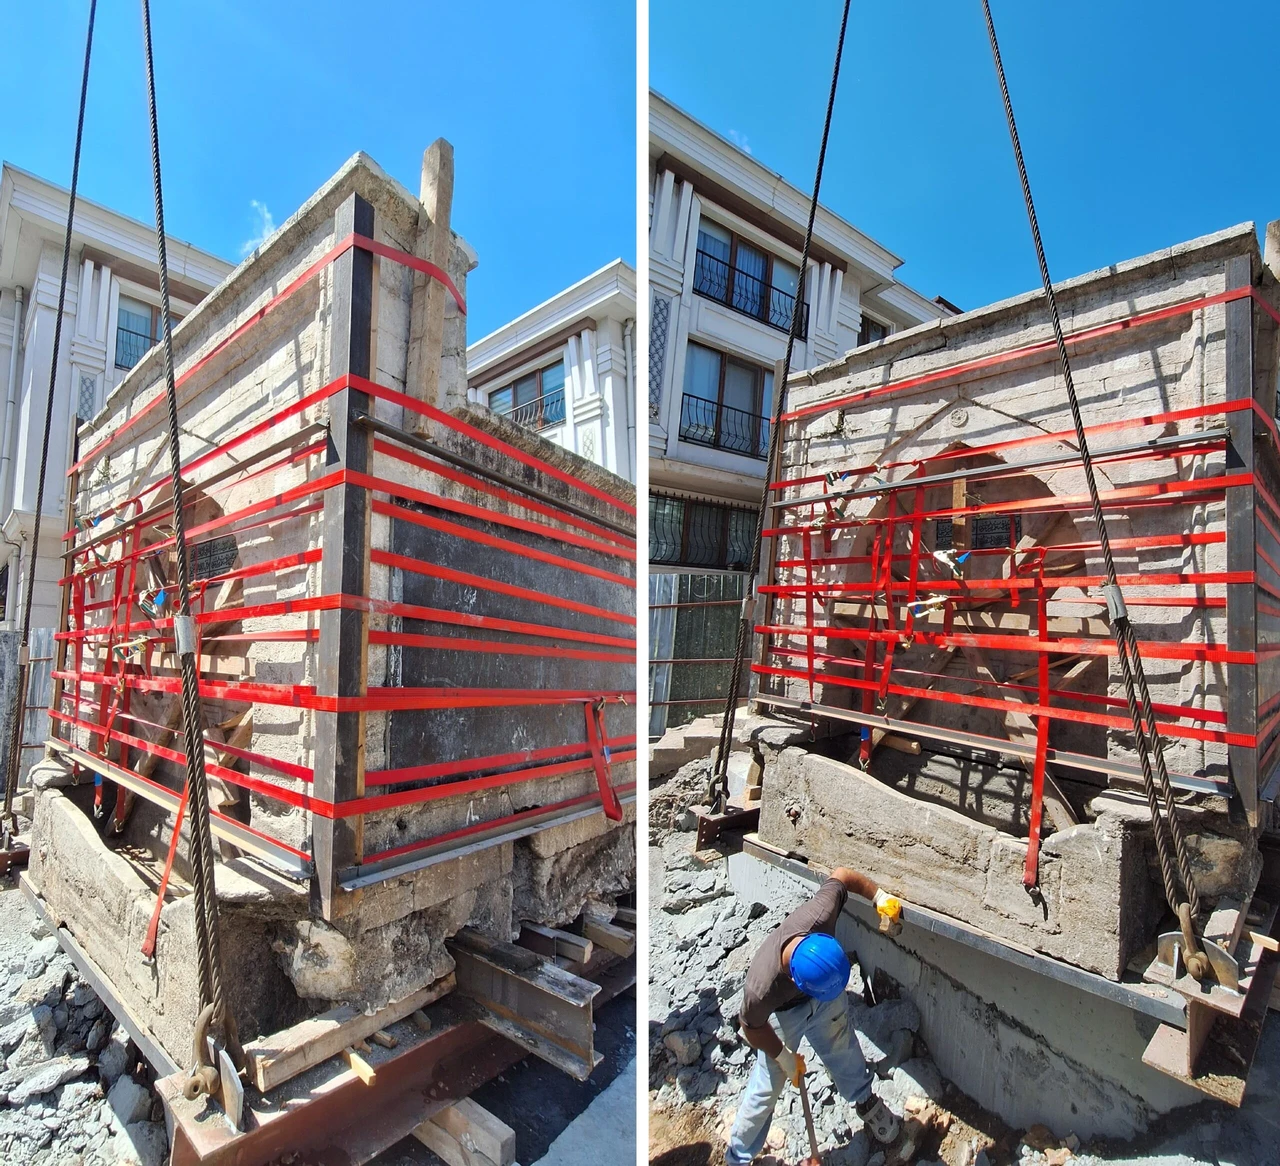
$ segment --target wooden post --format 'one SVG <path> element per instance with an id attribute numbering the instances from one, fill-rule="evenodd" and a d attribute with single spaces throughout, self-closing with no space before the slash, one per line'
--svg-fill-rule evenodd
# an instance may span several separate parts
<path id="1" fill-rule="evenodd" d="M 1252 298 L 1244 298 L 1226 303 L 1225 372 L 1227 402 L 1254 398 Z M 1253 488 L 1252 484 L 1226 489 L 1227 565 L 1228 572 L 1255 572 L 1257 539 Z M 1257 729 L 1257 670 L 1254 664 L 1227 664 L 1227 731 L 1253 737 Z M 1256 587 L 1252 584 L 1227 584 L 1227 650 L 1254 653 L 1257 643 Z M 1251 826 L 1258 824 L 1258 749 L 1233 745 L 1229 747 L 1229 766 L 1234 787 Z M 1229 433 L 1225 473 L 1254 475 L 1254 413 L 1241 410 L 1228 415 Z M 1226 289 L 1251 286 L 1252 279 L 1251 261 L 1247 256 L 1236 256 L 1226 262 Z"/>
<path id="2" fill-rule="evenodd" d="M 347 373 L 371 379 L 373 359 L 374 259 L 368 251 L 353 247 L 333 263 L 329 374 L 333 379 Z M 321 595 L 368 595 L 369 495 L 365 488 L 343 483 L 324 492 L 322 526 Z M 320 712 L 316 714 L 314 796 L 339 804 L 364 795 L 364 712 Z M 359 697 L 367 694 L 367 613 L 337 608 L 320 612 L 316 695 L 324 697 Z M 339 874 L 359 862 L 362 856 L 362 818 L 332 819 L 314 815 L 312 827 L 314 860 L 323 916 L 327 921 L 342 913 L 337 885 Z M 369 471 L 368 433 L 353 422 L 354 413 L 369 410 L 369 395 L 347 388 L 331 397 L 327 470 Z M 369 237 L 374 236 L 374 212 L 371 204 L 353 193 L 335 213 L 335 238 L 342 238 L 353 232 Z"/>
<path id="3" fill-rule="evenodd" d="M 413 278 L 410 336 L 406 380 L 408 395 L 437 407 L 447 407 L 440 397 L 440 379 L 447 291 L 441 281 L 416 272 Z M 429 261 L 447 273 L 452 248 L 451 213 L 454 179 L 453 148 L 447 140 L 439 138 L 424 152 L 420 183 L 420 220 L 414 251 L 416 256 Z M 416 413 L 408 422 L 415 431 L 422 432 L 427 420 Z"/>

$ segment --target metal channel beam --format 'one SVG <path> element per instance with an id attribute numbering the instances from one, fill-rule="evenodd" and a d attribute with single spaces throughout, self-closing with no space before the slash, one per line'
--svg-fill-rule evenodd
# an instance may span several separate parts
<path id="1" fill-rule="evenodd" d="M 904 939 L 909 940 L 909 929 L 916 928 L 964 945 L 1021 968 L 1179 1028 L 1187 1026 L 1185 999 L 1171 990 L 1138 982 L 1116 982 L 1029 949 L 1007 943 L 955 919 L 914 904 L 903 903 Z M 816 886 L 821 878 L 803 861 L 780 853 L 749 836 L 744 839 L 743 853 L 777 867 L 798 879 Z M 860 920 L 874 928 L 874 913 L 869 906 Z M 852 897 L 846 910 L 857 915 Z"/>
<path id="2" fill-rule="evenodd" d="M 124 1004 L 105 975 L 65 926 L 59 926 L 49 913 L 37 890 L 24 872 L 19 878 L 20 885 L 30 904 L 76 966 L 81 975 L 92 987 L 114 1017 L 126 1030 L 131 1038 L 158 1076 L 168 1076 L 179 1072 L 179 1068 L 147 1026 Z"/>
<path id="3" fill-rule="evenodd" d="M 171 815 L 176 815 L 180 802 L 180 795 L 166 788 L 157 786 L 105 760 L 51 737 L 47 745 L 67 759 L 130 790 L 142 798 L 159 806 Z M 214 835 L 269 863 L 291 877 L 305 879 L 311 875 L 311 864 L 303 861 L 291 852 L 227 819 L 211 818 L 211 827 Z"/>
<path id="4" fill-rule="evenodd" d="M 518 824 L 501 826 L 456 840 L 425 848 L 406 858 L 388 860 L 380 863 L 371 863 L 343 872 L 338 885 L 346 892 L 373 885 L 388 879 L 409 874 L 443 862 L 526 837 L 543 830 L 562 825 L 602 812 L 598 797 L 593 803 L 568 811 L 551 811 L 525 819 Z M 636 802 L 635 791 L 619 795 L 619 802 L 624 806 Z"/>
<path id="5" fill-rule="evenodd" d="M 975 749 L 1034 760 L 1036 747 L 1001 738 L 993 738 L 906 720 L 895 719 L 861 711 L 779 696 L 761 692 L 754 698 L 758 703 L 820 715 L 917 737 L 921 737 Z M 1046 756 L 1047 762 L 1124 778 L 1140 784 L 1143 776 L 1138 766 L 1109 758 L 1075 753 L 1049 747 Z M 1230 781 L 1196 777 L 1192 775 L 1172 773 L 1169 778 L 1176 789 L 1231 797 L 1233 787 Z"/>
<path id="6" fill-rule="evenodd" d="M 473 1000 L 483 1010 L 482 1023 L 580 1081 L 585 1081 L 602 1058 L 593 1048 L 593 999 L 602 991 L 599 985 L 578 977 L 522 947 L 492 939 L 467 928 L 447 943 L 456 964 L 457 992 Z"/>

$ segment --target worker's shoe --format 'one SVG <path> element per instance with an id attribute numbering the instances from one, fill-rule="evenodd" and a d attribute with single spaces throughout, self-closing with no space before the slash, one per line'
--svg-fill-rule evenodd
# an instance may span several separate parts
<path id="1" fill-rule="evenodd" d="M 855 1106 L 856 1111 L 867 1129 L 880 1144 L 887 1145 L 895 1141 L 901 1129 L 900 1121 L 879 1098 L 873 1094 Z"/>

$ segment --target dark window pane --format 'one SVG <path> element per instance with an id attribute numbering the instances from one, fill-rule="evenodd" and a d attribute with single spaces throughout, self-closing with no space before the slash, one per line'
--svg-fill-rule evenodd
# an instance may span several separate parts
<path id="1" fill-rule="evenodd" d="M 680 562 L 682 533 L 684 517 L 684 504 L 683 500 L 657 495 L 650 495 L 649 501 L 650 521 L 650 562 L 675 564 Z"/>
<path id="2" fill-rule="evenodd" d="M 489 394 L 489 408 L 496 412 L 505 414 L 511 411 L 513 405 L 512 386 L 508 386 L 494 391 Z"/>
<path id="3" fill-rule="evenodd" d="M 719 567 L 724 563 L 724 508 L 714 504 L 691 502 L 687 504 L 689 510 L 683 561 L 690 566 Z"/>

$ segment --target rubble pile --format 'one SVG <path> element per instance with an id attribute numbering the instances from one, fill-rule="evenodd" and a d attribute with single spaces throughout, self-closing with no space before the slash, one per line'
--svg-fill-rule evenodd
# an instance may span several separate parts
<path id="1" fill-rule="evenodd" d="M 661 850 L 662 882 L 651 890 L 650 990 L 650 1102 L 659 1109 L 694 1104 L 726 1114 L 722 1127 L 727 1131 L 756 1055 L 737 1033 L 736 1024 L 746 970 L 759 943 L 804 897 L 798 887 L 793 902 L 771 905 L 746 903 L 731 892 L 723 857 L 713 852 L 694 854 L 693 819 L 678 807 L 698 801 L 706 786 L 706 760 L 689 762 L 652 795 L 651 845 Z M 876 1078 L 874 1089 L 897 1114 L 942 1098 L 944 1082 L 917 1034 L 920 1015 L 912 1001 L 900 998 L 873 1001 L 856 965 L 847 991 L 860 1043 Z M 876 1166 L 879 1153 L 852 1108 L 841 1100 L 820 1061 L 804 1045 L 801 1050 L 811 1065 L 806 1078 L 819 1142 L 828 1166 Z M 778 1104 L 768 1146 L 792 1162 L 807 1156 L 808 1148 L 799 1093 L 788 1086 Z"/>
<path id="2" fill-rule="evenodd" d="M 11 884 L 0 892 L 0 1162 L 47 1166 L 160 1166 L 168 1159 L 168 1141 L 158 1099 L 142 1079 L 138 1055 L 90 985 L 82 980 L 68 957 Z"/>

